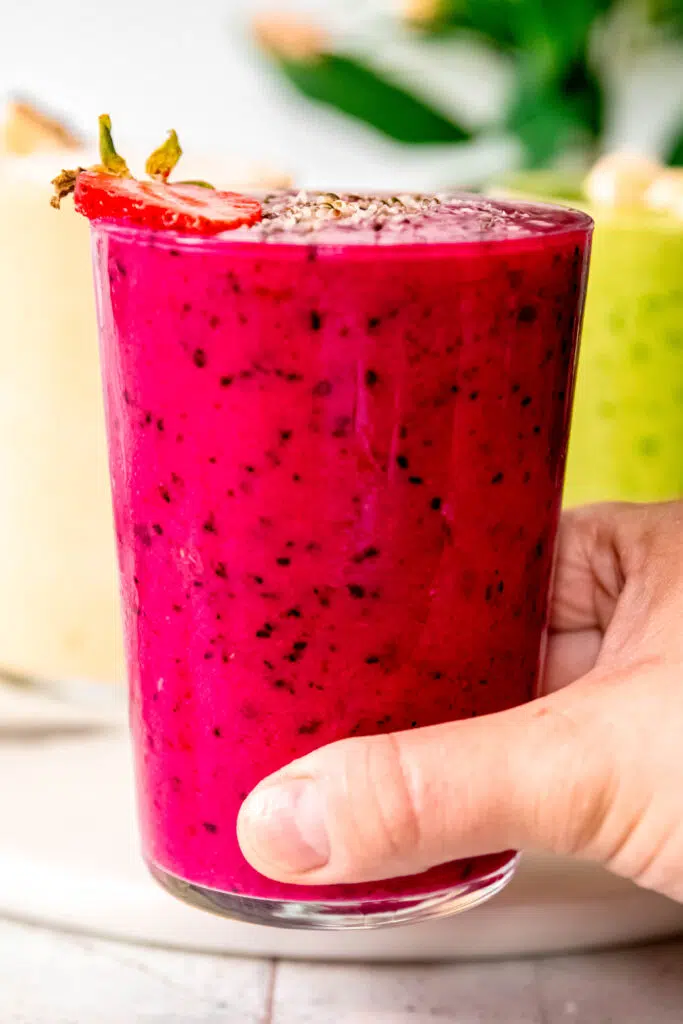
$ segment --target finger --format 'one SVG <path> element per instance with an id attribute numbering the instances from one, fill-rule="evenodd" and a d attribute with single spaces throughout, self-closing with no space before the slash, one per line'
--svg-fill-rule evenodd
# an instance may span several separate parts
<path id="1" fill-rule="evenodd" d="M 584 847 L 604 816 L 611 774 L 606 742 L 593 736 L 590 714 L 575 719 L 568 697 L 582 684 L 558 694 L 498 715 L 398 734 L 346 740 L 315 752 L 262 783 L 244 803 L 238 822 L 238 836 L 245 856 L 259 872 L 285 882 L 316 884 L 366 881 L 417 873 L 450 860 L 514 848 L 536 848 L 569 853 Z"/>
<path id="2" fill-rule="evenodd" d="M 542 682 L 541 692 L 547 694 L 564 688 L 590 672 L 597 663 L 603 639 L 600 629 L 587 629 L 574 632 L 555 633 L 549 640 L 544 676 Z"/>
<path id="3" fill-rule="evenodd" d="M 615 606 L 624 583 L 624 575 L 620 550 L 617 540 L 624 533 L 620 526 L 630 513 L 630 506 L 606 504 L 570 510 L 564 513 L 559 530 L 555 579 L 551 610 L 550 627 L 552 632 L 563 632 L 597 630 L 604 632 L 612 618 Z"/>

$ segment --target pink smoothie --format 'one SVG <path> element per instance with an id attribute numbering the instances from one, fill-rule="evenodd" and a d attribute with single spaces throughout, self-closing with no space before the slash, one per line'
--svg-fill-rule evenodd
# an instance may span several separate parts
<path id="1" fill-rule="evenodd" d="M 379 901 L 443 890 L 507 869 L 511 852 L 440 866 L 421 876 L 352 886 L 302 888 L 271 882 L 249 867 L 237 845 L 235 823 L 240 803 L 261 778 L 318 746 L 347 737 L 408 729 L 495 712 L 532 699 L 538 685 L 590 239 L 590 220 L 572 211 L 516 206 L 466 196 L 364 205 L 281 195 L 267 200 L 264 224 L 207 240 L 95 223 L 95 256 L 111 461 L 131 691 L 131 709 L 145 857 L 156 868 L 203 887 L 272 900 Z"/>

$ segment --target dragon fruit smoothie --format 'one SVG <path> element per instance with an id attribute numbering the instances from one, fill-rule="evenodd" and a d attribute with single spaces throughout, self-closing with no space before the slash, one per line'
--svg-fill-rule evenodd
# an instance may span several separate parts
<path id="1" fill-rule="evenodd" d="M 591 219 L 572 211 L 493 202 L 475 197 L 406 197 L 398 201 L 281 193 L 265 200 L 263 223 L 207 239 L 96 220 L 94 254 L 143 844 L 149 866 L 166 887 L 190 902 L 242 919 L 299 927 L 370 924 L 410 920 L 471 905 L 501 888 L 515 865 L 512 851 L 434 868 L 421 876 L 351 886 L 301 887 L 272 882 L 249 867 L 238 847 L 235 825 L 240 804 L 260 779 L 318 746 L 350 736 L 415 728 L 510 708 L 534 697 L 542 662 L 555 535 L 561 498 L 576 353 L 590 246 Z"/>

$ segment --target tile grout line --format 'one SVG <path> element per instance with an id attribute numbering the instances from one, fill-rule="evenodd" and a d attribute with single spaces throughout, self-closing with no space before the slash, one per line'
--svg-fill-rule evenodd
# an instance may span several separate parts
<path id="1" fill-rule="evenodd" d="M 274 1001 L 276 984 L 279 961 L 276 957 L 270 961 L 270 969 L 266 993 L 262 1024 L 273 1024 Z"/>
<path id="2" fill-rule="evenodd" d="M 536 994 L 538 1017 L 540 1024 L 552 1024 L 548 1015 L 545 1003 L 544 989 L 542 984 L 540 968 L 538 962 L 534 961 L 532 963 L 534 986 Z"/>

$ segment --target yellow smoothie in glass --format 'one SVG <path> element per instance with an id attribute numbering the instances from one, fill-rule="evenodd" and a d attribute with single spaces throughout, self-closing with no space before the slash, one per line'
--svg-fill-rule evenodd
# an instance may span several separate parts
<path id="1" fill-rule="evenodd" d="M 576 392 L 564 502 L 568 506 L 603 500 L 654 501 L 683 497 L 683 217 L 670 209 L 654 210 L 635 204 L 589 203 L 582 195 L 579 182 L 545 172 L 531 172 L 514 176 L 499 192 L 562 202 L 588 211 L 595 220 L 593 251 Z"/>

